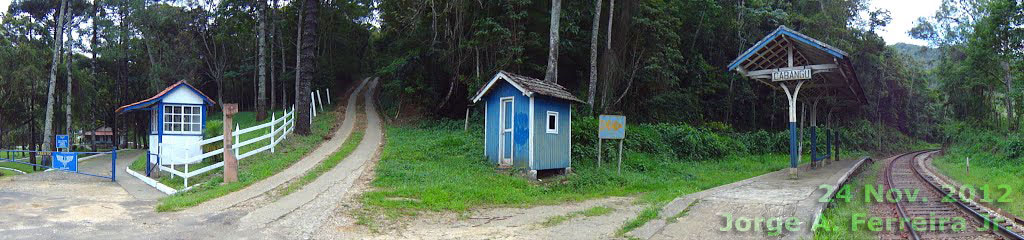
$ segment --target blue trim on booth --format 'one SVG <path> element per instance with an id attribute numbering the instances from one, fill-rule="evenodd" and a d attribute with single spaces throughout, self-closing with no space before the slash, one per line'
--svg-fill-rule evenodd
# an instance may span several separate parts
<path id="1" fill-rule="evenodd" d="M 177 134 L 165 133 L 164 136 L 203 136 L 203 134 Z"/>
<path id="2" fill-rule="evenodd" d="M 842 54 L 831 49 L 829 49 L 802 36 L 795 34 L 785 27 L 780 27 L 774 31 L 774 32 L 763 39 L 752 48 L 748 50 L 739 58 L 730 63 L 727 70 L 733 71 L 741 63 L 750 57 L 754 53 L 762 49 L 765 45 L 773 40 L 780 35 L 785 35 L 793 39 L 795 39 L 818 49 L 826 52 L 840 59 L 846 58 Z"/>
<path id="3" fill-rule="evenodd" d="M 159 128 L 158 135 L 158 144 L 162 144 L 163 137 L 164 133 L 164 103 L 161 102 L 158 106 L 159 110 L 158 117 L 157 115 L 158 121 L 158 130 Z"/>

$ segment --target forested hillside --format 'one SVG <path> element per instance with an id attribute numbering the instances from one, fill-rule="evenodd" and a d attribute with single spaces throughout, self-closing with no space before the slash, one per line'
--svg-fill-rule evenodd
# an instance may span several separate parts
<path id="1" fill-rule="evenodd" d="M 845 121 L 864 119 L 896 127 L 906 133 L 927 139 L 936 133 L 927 123 L 939 122 L 941 108 L 932 107 L 938 100 L 925 83 L 923 69 L 900 52 L 888 47 L 875 31 L 886 26 L 889 20 L 887 11 L 867 8 L 867 1 L 622 1 L 607 1 L 569 1 L 562 4 L 559 46 L 557 83 L 565 86 L 582 99 L 589 98 L 591 51 L 597 51 L 597 78 L 593 109 L 580 110 L 585 113 L 622 113 L 639 122 L 664 122 L 702 125 L 713 122 L 722 123 L 739 130 L 771 129 L 781 130 L 785 123 L 785 95 L 726 70 L 725 66 L 745 50 L 781 24 L 852 53 L 857 73 L 863 84 L 869 103 L 858 108 L 833 110 L 834 119 Z M 376 45 L 381 50 L 378 62 L 382 67 L 379 73 L 392 81 L 385 85 L 385 105 L 393 110 L 401 105 L 401 116 L 406 113 L 461 117 L 471 95 L 499 69 L 541 78 L 544 74 L 547 60 L 547 40 L 551 10 L 549 1 L 384 1 L 380 6 L 382 26 Z M 598 44 L 591 45 L 594 33 Z M 595 18 L 597 8 L 601 14 Z"/>

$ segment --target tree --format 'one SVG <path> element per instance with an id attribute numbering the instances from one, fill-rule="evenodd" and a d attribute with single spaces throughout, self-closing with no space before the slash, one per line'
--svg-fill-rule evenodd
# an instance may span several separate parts
<path id="1" fill-rule="evenodd" d="M 257 119 L 260 120 L 265 119 L 267 114 L 266 83 L 266 54 L 267 48 L 266 39 L 267 35 L 266 31 L 267 19 L 267 8 L 266 0 L 257 0 L 258 10 L 259 26 L 258 45 L 258 73 L 259 77 L 258 82 Z"/>
<path id="2" fill-rule="evenodd" d="M 558 79 L 558 58 L 559 36 L 560 29 L 559 25 L 561 13 L 561 0 L 552 0 L 550 25 L 549 32 L 550 37 L 549 40 L 549 50 L 547 68 L 545 77 L 545 81 L 557 83 Z"/>
<path id="3" fill-rule="evenodd" d="M 320 4 L 319 0 L 304 0 L 303 7 L 304 22 L 301 28 L 303 32 L 302 37 L 302 47 L 301 51 L 302 65 L 300 70 L 302 74 L 301 78 L 297 80 L 296 87 L 296 109 L 298 115 L 296 119 L 297 123 L 295 132 L 301 135 L 309 135 L 311 132 L 311 122 L 310 107 L 312 103 L 310 97 L 311 84 L 316 70 L 316 52 L 318 21 L 318 15 Z"/>
<path id="4" fill-rule="evenodd" d="M 588 90 L 588 98 L 587 103 L 593 112 L 595 93 L 596 95 L 596 89 L 598 74 L 597 63 L 598 57 L 600 28 L 602 0 L 595 0 L 595 6 L 594 17 L 592 23 L 591 49 L 590 58 L 591 63 L 590 68 L 590 80 Z"/>
<path id="5" fill-rule="evenodd" d="M 60 47 L 63 43 L 63 25 L 65 12 L 67 5 L 67 0 L 62 0 L 58 21 L 56 26 L 57 30 L 55 36 L 57 36 L 54 42 L 52 57 L 52 64 L 50 70 L 49 84 L 47 98 L 46 110 L 44 124 L 43 151 L 50 151 L 53 137 L 53 121 L 55 96 L 56 78 L 56 73 L 60 55 Z"/>

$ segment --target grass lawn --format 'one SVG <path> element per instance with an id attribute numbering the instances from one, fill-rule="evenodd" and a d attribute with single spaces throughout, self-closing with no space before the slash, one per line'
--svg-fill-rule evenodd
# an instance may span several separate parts
<path id="1" fill-rule="evenodd" d="M 338 116 L 336 112 L 323 112 L 315 118 L 312 127 L 312 134 L 307 136 L 291 135 L 276 147 L 276 153 L 265 152 L 254 155 L 239 161 L 239 182 L 228 184 L 222 184 L 222 171 L 212 171 L 206 174 L 190 179 L 190 183 L 201 183 L 189 191 L 172 195 L 161 199 L 156 208 L 160 211 L 174 211 L 184 209 L 243 188 L 253 183 L 266 178 L 286 168 L 310 152 L 322 142 L 332 129 Z M 242 127 L 258 125 L 254 120 L 249 121 L 245 120 L 253 113 L 239 113 L 237 118 Z M 173 187 L 181 187 L 180 178 L 170 179 L 164 174 L 160 181 Z M 269 144 L 269 139 L 249 146 L 243 147 L 241 153 Z M 144 160 L 133 162 L 133 169 L 143 169 L 145 164 Z M 241 136 L 243 141 L 266 133 L 252 133 Z"/>
<path id="2" fill-rule="evenodd" d="M 848 202 L 840 198 L 834 198 L 832 206 L 823 212 L 819 228 L 815 233 L 815 239 L 877 239 L 877 234 L 867 230 L 862 223 L 856 232 L 852 228 L 852 220 L 854 215 L 858 215 L 865 219 L 870 216 L 870 207 L 876 203 L 865 201 L 864 190 L 866 184 L 875 185 L 882 165 L 883 164 L 879 162 L 866 167 L 860 174 L 847 183 L 850 198 Z M 841 192 L 836 192 L 838 197 Z"/>
<path id="3" fill-rule="evenodd" d="M 1024 181 L 1020 180 L 1024 173 L 1024 168 L 1019 159 L 1008 159 L 1007 157 L 982 151 L 970 151 L 972 153 L 955 148 L 934 160 L 934 165 L 945 175 L 959 182 L 965 189 L 970 185 L 980 197 L 984 193 L 988 195 L 988 200 L 982 199 L 987 204 L 1005 210 L 1019 217 L 1024 215 Z M 971 158 L 970 175 L 965 171 L 967 157 Z M 1006 196 L 1006 202 L 997 201 Z M 999 186 L 1008 187 L 1008 190 Z"/>
<path id="4" fill-rule="evenodd" d="M 520 207 L 576 201 L 612 196 L 638 196 L 641 204 L 651 205 L 639 218 L 627 224 L 621 231 L 625 232 L 657 217 L 661 206 L 676 197 L 782 169 L 788 166 L 788 154 L 750 155 L 731 155 L 716 160 L 700 161 L 669 159 L 662 155 L 625 151 L 622 175 L 616 174 L 615 164 L 606 164 L 598 169 L 593 160 L 573 159 L 574 175 L 545 179 L 544 183 L 533 183 L 520 176 L 497 173 L 483 156 L 482 134 L 479 128 L 464 132 L 462 125 L 428 128 L 409 126 L 388 126 L 387 131 L 388 139 L 376 171 L 377 177 L 372 184 L 375 189 L 365 194 L 362 199 L 366 207 L 359 223 L 373 227 L 376 217 L 385 217 L 392 220 L 405 216 L 413 216 L 422 211 L 447 211 L 462 212 L 475 207 L 507 206 Z"/>

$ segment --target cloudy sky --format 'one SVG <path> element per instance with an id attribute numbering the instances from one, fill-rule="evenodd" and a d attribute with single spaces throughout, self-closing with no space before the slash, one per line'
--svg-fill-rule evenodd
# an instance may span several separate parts
<path id="1" fill-rule="evenodd" d="M 913 26 L 917 18 L 924 16 L 932 16 L 939 6 L 942 0 L 871 0 L 870 5 L 870 9 L 887 9 L 891 12 L 892 21 L 886 28 L 878 33 L 885 39 L 888 44 L 892 44 L 900 42 L 911 43 L 921 45 L 925 45 L 924 41 L 912 39 L 907 33 Z M 0 10 L 6 12 L 10 3 L 13 0 L 0 0 Z"/>

